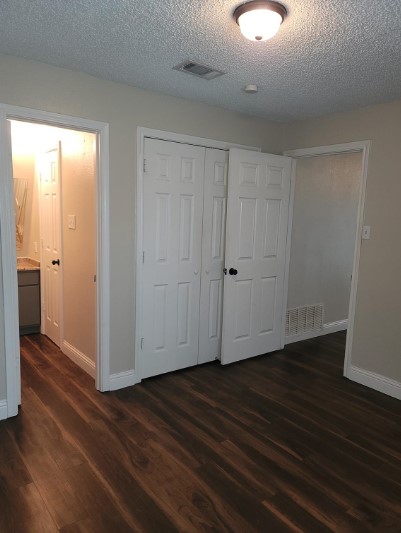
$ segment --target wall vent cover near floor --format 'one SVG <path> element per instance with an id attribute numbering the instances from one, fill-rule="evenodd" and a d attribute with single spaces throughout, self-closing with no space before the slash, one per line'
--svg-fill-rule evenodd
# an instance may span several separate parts
<path id="1" fill-rule="evenodd" d="M 172 68 L 177 70 L 194 75 L 203 79 L 210 80 L 215 78 L 224 74 L 224 72 L 195 62 L 196 61 L 186 61 Z"/>
<path id="2" fill-rule="evenodd" d="M 304 306 L 287 310 L 286 319 L 286 324 L 285 333 L 286 337 L 297 335 L 313 331 L 320 330 L 323 328 L 323 314 L 324 308 L 323 304 L 313 304 L 315 305 Z"/>

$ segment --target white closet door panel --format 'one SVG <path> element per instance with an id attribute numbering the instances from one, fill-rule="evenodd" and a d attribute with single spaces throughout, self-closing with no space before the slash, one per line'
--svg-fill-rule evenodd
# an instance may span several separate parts
<path id="1" fill-rule="evenodd" d="M 225 264 L 227 271 L 224 281 L 224 300 L 222 346 L 222 363 L 225 364 L 280 349 L 283 305 L 286 246 L 290 189 L 291 158 L 236 149 L 230 150 L 227 207 L 226 253 Z M 237 270 L 237 274 L 229 275 L 230 268 Z"/>
<path id="2" fill-rule="evenodd" d="M 216 149 L 206 149 L 205 168 L 203 229 L 202 246 L 202 269 L 199 344 L 199 353 L 198 362 L 203 363 L 220 358 L 221 350 L 222 309 L 223 297 L 223 275 L 225 248 L 225 232 L 228 156 L 228 152 Z"/>
<path id="3" fill-rule="evenodd" d="M 201 272 L 201 251 L 204 167 L 205 148 L 153 139 L 146 139 L 144 154 L 146 169 L 144 176 L 144 236 L 143 303 L 143 344 L 140 361 L 140 376 L 144 378 L 197 364 L 198 352 L 200 282 Z"/>

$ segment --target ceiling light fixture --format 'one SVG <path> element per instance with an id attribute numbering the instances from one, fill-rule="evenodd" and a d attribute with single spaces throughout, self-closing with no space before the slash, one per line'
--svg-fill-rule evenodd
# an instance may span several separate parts
<path id="1" fill-rule="evenodd" d="M 233 15 L 240 28 L 242 34 L 248 39 L 254 41 L 265 41 L 273 37 L 278 31 L 280 26 L 287 14 L 286 8 L 281 4 L 274 1 L 266 0 L 257 0 L 239 5 L 235 10 Z"/>

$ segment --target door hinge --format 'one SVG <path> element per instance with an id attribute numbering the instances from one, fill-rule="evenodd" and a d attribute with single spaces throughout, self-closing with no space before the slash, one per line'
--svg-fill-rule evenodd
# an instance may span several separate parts
<path id="1" fill-rule="evenodd" d="M 141 341 L 140 346 L 141 350 L 143 350 L 144 342 L 144 338 L 141 338 Z"/>
<path id="2" fill-rule="evenodd" d="M 143 162 L 143 172 L 146 173 L 146 160 L 144 157 Z"/>
<path id="3" fill-rule="evenodd" d="M 97 277 L 95 273 L 94 275 L 94 282 L 98 281 L 97 280 Z"/>
<path id="4" fill-rule="evenodd" d="M 145 253 L 143 250 L 142 255 L 142 262 L 144 265 L 145 259 Z"/>

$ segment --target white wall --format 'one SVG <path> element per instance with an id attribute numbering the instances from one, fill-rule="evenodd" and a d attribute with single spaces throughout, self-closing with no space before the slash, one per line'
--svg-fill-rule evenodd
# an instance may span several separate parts
<path id="1" fill-rule="evenodd" d="M 259 146 L 266 152 L 281 153 L 281 126 L 267 121 L 203 104 L 154 93 L 99 79 L 84 74 L 9 56 L 0 55 L 0 102 L 106 122 L 110 124 L 110 167 L 111 265 L 111 372 L 116 373 L 134 368 L 135 249 L 136 134 L 138 126 L 142 126 L 231 142 Z M 0 366 L 4 361 L 4 353 L 0 353 Z M 0 390 L 0 398 L 4 397 L 4 390 Z"/>
<path id="2" fill-rule="evenodd" d="M 401 248 L 400 237 L 401 215 L 400 205 L 401 191 L 401 101 L 366 108 L 286 125 L 283 138 L 284 149 L 294 149 L 371 139 L 371 144 L 366 191 L 364 223 L 371 226 L 371 239 L 362 241 L 356 302 L 355 321 L 351 360 L 352 365 L 396 381 L 401 383 L 401 340 L 400 329 L 401 307 Z"/>
<path id="3" fill-rule="evenodd" d="M 307 158 L 296 160 L 295 192 L 291 247 L 288 303 L 287 308 L 291 308 L 319 303 L 324 303 L 324 324 L 348 319 L 348 311 L 355 242 L 359 188 L 362 168 L 362 153 L 351 153 Z"/>

